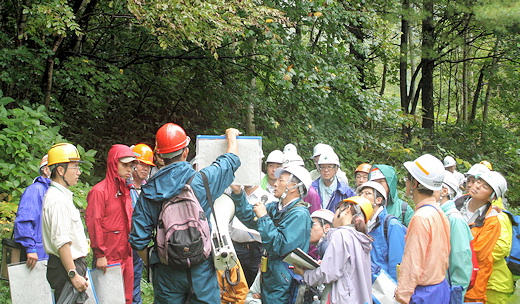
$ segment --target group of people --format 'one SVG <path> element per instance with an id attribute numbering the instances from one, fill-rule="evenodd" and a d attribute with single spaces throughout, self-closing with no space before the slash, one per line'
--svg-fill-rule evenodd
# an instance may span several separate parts
<path id="1" fill-rule="evenodd" d="M 89 238 L 88 242 L 79 211 L 74 205 L 69 187 L 76 184 L 80 175 L 80 156 L 74 144 L 55 144 L 41 161 L 40 176 L 22 195 L 15 223 L 15 240 L 25 247 L 28 268 L 33 268 L 38 260 L 47 259 L 47 278 L 54 292 L 57 303 L 84 303 L 87 288 L 85 259 L 91 247 L 93 255 L 92 267 L 105 271 L 112 264 L 121 264 L 126 303 L 142 303 L 140 285 L 144 265 L 150 265 L 156 303 L 295 303 L 294 284 L 309 286 L 310 301 L 321 299 L 321 303 L 372 303 L 372 283 L 383 274 L 396 282 L 395 299 L 401 303 L 450 303 L 450 296 L 459 297 L 458 302 L 505 303 L 513 291 L 513 278 L 504 260 L 511 247 L 512 226 L 508 216 L 503 213 L 507 183 L 501 174 L 488 168 L 489 163 L 475 164 L 465 175 L 457 172 L 454 158 L 448 155 L 443 162 L 429 153 L 403 164 L 406 171 L 406 193 L 411 199 L 413 208 L 398 196 L 396 170 L 390 165 L 361 163 L 352 174 L 341 171 L 339 157 L 328 144 L 315 145 L 312 157 L 315 167 L 310 173 L 294 145 L 270 152 L 265 162 L 265 174 L 257 185 L 233 186 L 234 174 L 241 164 L 238 153 L 237 128 L 226 129 L 227 150 L 210 165 L 197 172 L 188 161 L 190 139 L 181 126 L 168 122 L 157 131 L 154 150 L 142 143 L 134 146 L 113 145 L 108 152 L 106 178 L 94 186 L 88 194 L 85 218 Z M 206 217 L 210 218 L 212 211 L 210 197 L 217 198 L 226 193 L 235 204 L 234 217 L 228 228 L 238 259 L 237 284 L 225 284 L 210 258 L 188 269 L 177 269 L 161 263 L 155 243 L 155 236 L 163 203 L 179 194 L 188 181 Z M 319 261 L 320 267 L 309 269 L 283 262 L 284 257 L 298 248 Z M 354 177 L 353 188 L 349 186 L 348 176 Z M 201 172 L 208 179 L 206 188 Z"/>

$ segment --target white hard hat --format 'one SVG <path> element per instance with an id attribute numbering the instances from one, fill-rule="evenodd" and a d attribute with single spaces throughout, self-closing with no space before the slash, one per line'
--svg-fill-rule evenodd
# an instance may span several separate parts
<path id="1" fill-rule="evenodd" d="M 304 162 L 302 158 L 302 157 L 297 154 L 290 152 L 285 154 L 284 153 L 283 165 L 281 166 L 286 167 L 292 165 L 305 166 Z"/>
<path id="2" fill-rule="evenodd" d="M 39 168 L 40 169 L 45 166 L 47 166 L 48 162 L 48 154 L 46 154 L 41 160 Z"/>
<path id="3" fill-rule="evenodd" d="M 334 151 L 332 147 L 329 145 L 320 143 L 316 145 L 313 150 L 313 155 L 311 159 L 312 159 L 317 156 L 320 156 L 322 153 L 330 151 Z"/>
<path id="4" fill-rule="evenodd" d="M 485 165 L 478 163 L 479 164 L 474 164 L 465 174 L 465 176 L 473 176 L 477 177 L 482 174 L 485 173 L 490 172 L 490 171 Z"/>
<path id="5" fill-rule="evenodd" d="M 284 155 L 282 151 L 278 150 L 272 150 L 274 151 L 270 152 L 265 162 L 266 163 L 278 163 L 282 164 L 284 160 Z"/>
<path id="6" fill-rule="evenodd" d="M 443 183 L 444 184 L 450 188 L 456 195 L 459 191 L 459 183 L 454 174 L 449 171 L 448 172 L 446 169 L 444 178 Z"/>
<path id="7" fill-rule="evenodd" d="M 385 178 L 386 181 L 386 178 L 380 169 L 376 167 L 372 167 L 369 174 L 369 181 L 372 181 Z"/>
<path id="8" fill-rule="evenodd" d="M 483 180 L 487 183 L 493 188 L 494 192 L 491 196 L 490 199 L 491 199 L 491 201 L 496 194 L 496 198 L 504 197 L 505 193 L 507 190 L 507 182 L 506 180 L 499 172 L 495 171 L 488 171 L 490 172 L 483 173 L 479 176 L 478 177 L 478 178 Z"/>
<path id="9" fill-rule="evenodd" d="M 376 190 L 382 195 L 386 202 L 387 198 L 387 194 L 386 191 L 382 185 L 380 183 L 372 181 L 368 181 L 360 185 L 356 190 L 356 194 L 359 195 L 362 190 L 367 187 L 372 188 Z"/>
<path id="10" fill-rule="evenodd" d="M 311 218 L 319 218 L 324 220 L 331 224 L 332 224 L 333 219 L 334 217 L 334 213 L 331 211 L 327 209 L 320 209 L 315 211 L 311 214 Z"/>
<path id="11" fill-rule="evenodd" d="M 409 161 L 404 163 L 404 165 L 408 171 L 420 184 L 426 188 L 434 191 L 441 190 L 444 177 L 445 170 L 443 164 L 439 159 L 432 155 L 428 154 L 424 154 L 418 158 L 414 161 Z"/>
<path id="12" fill-rule="evenodd" d="M 285 146 L 283 152 L 285 154 L 291 153 L 295 154 L 299 154 L 297 152 L 297 149 L 295 145 L 291 143 L 290 143 L 286 145 Z"/>
<path id="13" fill-rule="evenodd" d="M 292 164 L 291 166 L 277 168 L 274 173 L 276 178 L 279 178 L 282 173 L 286 172 L 298 178 L 301 182 L 300 189 L 300 193 L 302 198 L 306 196 L 311 185 L 312 181 L 310 174 L 307 169 L 304 168 L 304 167 Z"/>
<path id="14" fill-rule="evenodd" d="M 444 159 L 443 164 L 444 162 L 444 166 L 445 168 L 447 167 L 451 167 L 456 165 L 456 163 L 455 159 L 451 156 L 446 156 Z"/>
<path id="15" fill-rule="evenodd" d="M 324 151 L 320 156 L 318 161 L 318 165 L 325 164 L 334 164 L 338 166 L 339 167 L 340 166 L 339 159 L 339 158 L 335 152 L 331 151 Z"/>

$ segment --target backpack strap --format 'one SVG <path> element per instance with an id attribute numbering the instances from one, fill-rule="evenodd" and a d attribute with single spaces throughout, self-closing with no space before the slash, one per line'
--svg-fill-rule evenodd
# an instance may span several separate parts
<path id="1" fill-rule="evenodd" d="M 206 193 L 206 198 L 210 206 L 210 212 L 212 213 L 216 223 L 216 219 L 215 214 L 216 213 L 212 212 L 213 206 L 213 201 L 212 196 L 210 191 L 208 179 L 206 175 L 203 171 L 200 171 Z M 186 303 L 190 303 L 192 298 L 195 293 L 193 289 L 192 276 L 191 272 L 191 268 L 190 268 L 186 270 L 187 274 L 187 279 L 189 287 L 189 293 L 187 298 Z M 186 183 L 186 184 L 190 185 L 194 178 L 196 174 L 196 173 L 190 177 Z M 217 227 L 217 232 L 218 230 L 218 225 Z"/>
<path id="2" fill-rule="evenodd" d="M 383 226 L 384 232 L 384 236 L 388 244 L 388 228 L 390 220 L 395 219 L 393 218 L 397 219 L 396 217 L 391 214 L 388 214 L 385 218 Z"/>
<path id="3" fill-rule="evenodd" d="M 405 221 L 405 217 L 407 210 L 408 207 L 408 203 L 407 202 L 403 200 L 401 204 L 401 209 L 402 213 L 401 214 L 402 222 L 404 225 Z"/>

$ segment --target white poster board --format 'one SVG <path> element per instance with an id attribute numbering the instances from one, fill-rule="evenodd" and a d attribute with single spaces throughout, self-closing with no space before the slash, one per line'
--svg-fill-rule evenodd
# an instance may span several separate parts
<path id="1" fill-rule="evenodd" d="M 123 280 L 121 266 L 118 264 L 108 266 L 105 274 L 100 270 L 95 269 L 89 270 L 89 281 L 93 288 L 93 296 L 95 299 L 97 304 L 125 304 L 125 298 Z"/>
<path id="2" fill-rule="evenodd" d="M 235 173 L 235 179 L 233 183 L 239 185 L 259 185 L 261 178 L 261 169 L 263 153 L 262 150 L 262 138 L 258 136 L 238 136 L 237 138 L 239 154 L 241 165 Z M 227 147 L 227 139 L 223 136 L 199 135 L 198 134 L 196 142 L 196 169 L 199 170 L 212 164 L 216 159 L 219 156 L 226 153 Z"/>
<path id="3" fill-rule="evenodd" d="M 12 264 L 8 265 L 9 281 L 12 303 L 17 304 L 40 303 L 49 304 L 53 303 L 53 298 L 50 286 L 46 278 L 47 264 L 47 260 L 42 260 L 37 262 L 33 270 L 31 270 L 26 266 L 26 262 Z"/>

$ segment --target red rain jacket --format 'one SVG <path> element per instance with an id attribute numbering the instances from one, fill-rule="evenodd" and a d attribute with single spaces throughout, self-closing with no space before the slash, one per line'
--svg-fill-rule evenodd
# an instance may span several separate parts
<path id="1" fill-rule="evenodd" d="M 88 204 L 86 210 L 86 223 L 90 237 L 91 247 L 96 258 L 107 257 L 108 264 L 132 255 L 132 250 L 128 241 L 129 233 L 131 229 L 132 207 L 130 192 L 125 180 L 118 175 L 118 160 L 123 157 L 127 156 L 136 157 L 133 152 L 128 146 L 116 144 L 112 146 L 108 154 L 106 176 L 106 178 L 94 186 L 89 193 L 87 197 Z"/>

